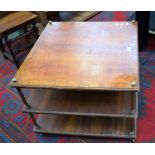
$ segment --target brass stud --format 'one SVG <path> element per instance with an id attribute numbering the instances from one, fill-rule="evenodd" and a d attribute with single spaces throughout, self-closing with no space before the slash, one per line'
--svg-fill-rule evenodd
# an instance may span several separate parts
<path id="1" fill-rule="evenodd" d="M 49 21 L 49 24 L 52 25 L 52 21 Z"/>
<path id="2" fill-rule="evenodd" d="M 132 23 L 136 23 L 136 21 L 134 20 L 132 20 Z"/>
<path id="3" fill-rule="evenodd" d="M 17 81 L 16 78 L 13 78 L 12 81 L 14 83 Z"/>
<path id="4" fill-rule="evenodd" d="M 131 86 L 134 86 L 132 87 L 136 86 L 136 82 L 134 81 L 132 81 L 131 84 Z"/>

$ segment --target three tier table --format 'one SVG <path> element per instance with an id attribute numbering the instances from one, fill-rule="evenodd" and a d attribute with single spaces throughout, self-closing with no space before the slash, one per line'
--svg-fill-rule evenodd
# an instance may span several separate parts
<path id="1" fill-rule="evenodd" d="M 34 132 L 40 133 L 59 134 L 104 137 L 128 138 L 135 139 L 136 137 L 136 130 L 138 110 L 139 73 L 139 68 L 137 38 L 137 22 L 50 22 L 47 25 L 39 38 L 23 63 L 10 83 L 10 87 L 15 87 L 19 93 L 25 105 L 23 111 L 29 114 L 34 124 Z M 30 97 L 25 97 L 22 91 L 22 88 L 31 89 Z M 34 114 L 39 114 L 37 120 L 35 119 Z"/>

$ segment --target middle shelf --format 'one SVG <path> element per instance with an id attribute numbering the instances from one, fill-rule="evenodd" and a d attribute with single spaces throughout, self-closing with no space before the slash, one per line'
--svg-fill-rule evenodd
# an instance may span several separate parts
<path id="1" fill-rule="evenodd" d="M 28 103 L 30 104 L 31 108 L 27 109 L 28 108 L 24 108 L 23 112 L 28 112 L 44 114 L 58 114 L 71 115 L 92 116 L 99 116 L 120 117 L 129 117 L 133 118 L 137 116 L 137 95 L 135 92 L 119 91 L 109 91 L 105 92 L 101 91 L 84 91 L 62 90 L 40 89 L 33 89 L 30 94 L 30 95 L 27 99 Z"/>

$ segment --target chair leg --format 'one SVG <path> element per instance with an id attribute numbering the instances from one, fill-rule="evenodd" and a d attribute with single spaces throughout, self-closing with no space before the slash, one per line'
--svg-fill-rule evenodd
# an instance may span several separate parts
<path id="1" fill-rule="evenodd" d="M 38 39 L 39 37 L 39 31 L 37 27 L 35 27 L 35 34 Z"/>
<path id="2" fill-rule="evenodd" d="M 14 54 L 10 48 L 10 53 L 17 68 L 21 67 L 20 66 L 20 65 Z"/>
<path id="3" fill-rule="evenodd" d="M 30 36 L 28 35 L 26 35 L 25 38 L 28 44 L 29 42 L 30 44 Z M 27 33 L 28 31 L 26 27 L 24 27 L 23 31 L 24 29 L 24 33 Z"/>
<path id="4" fill-rule="evenodd" d="M 0 47 L 2 54 L 4 58 L 4 59 L 8 59 L 7 55 L 6 57 L 4 53 L 5 51 L 5 49 L 3 45 L 2 38 L 0 38 Z"/>
<path id="5" fill-rule="evenodd" d="M 31 24 L 33 24 L 34 34 L 36 37 L 37 39 L 39 36 L 39 31 L 37 25 L 36 27 L 36 22 L 35 21 Z"/>
<path id="6" fill-rule="evenodd" d="M 11 55 L 16 66 L 18 69 L 20 66 L 20 65 L 15 55 L 12 50 L 11 45 L 11 43 L 10 42 L 6 40 L 6 44 L 9 50 L 10 54 Z"/>

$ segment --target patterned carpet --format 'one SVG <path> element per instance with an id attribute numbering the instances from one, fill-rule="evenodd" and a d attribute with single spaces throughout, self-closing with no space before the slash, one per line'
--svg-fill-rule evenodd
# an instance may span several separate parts
<path id="1" fill-rule="evenodd" d="M 94 142 L 131 142 L 127 140 L 107 138 L 95 138 L 67 136 L 49 135 L 40 136 L 32 131 L 33 125 L 28 115 L 23 113 L 22 112 L 23 105 L 21 100 L 18 95 L 15 89 L 8 88 L 8 83 L 15 73 L 16 69 L 15 65 L 11 62 L 7 60 L 4 60 L 0 54 L 0 142 L 52 142 Z M 140 62 L 141 92 L 139 95 L 139 107 L 138 128 L 138 133 L 137 137 L 136 142 L 155 142 L 155 83 L 155 38 L 150 38 L 148 48 L 144 50 L 144 51 L 140 53 Z M 91 19 L 91 21 L 122 21 L 130 19 L 134 12 L 102 12 L 96 16 Z M 30 95 L 28 91 L 24 90 L 24 94 L 27 96 Z"/>

